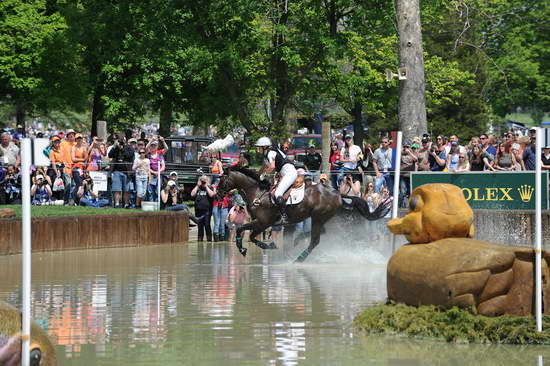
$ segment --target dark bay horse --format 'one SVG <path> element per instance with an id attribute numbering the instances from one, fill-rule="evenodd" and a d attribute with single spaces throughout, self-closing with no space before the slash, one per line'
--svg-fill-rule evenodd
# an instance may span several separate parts
<path id="1" fill-rule="evenodd" d="M 369 220 L 376 220 L 385 216 L 391 208 L 389 201 L 383 201 L 371 214 L 367 202 L 357 197 L 344 197 L 337 191 L 322 184 L 307 186 L 303 201 L 298 204 L 286 206 L 289 224 L 294 224 L 311 217 L 311 234 L 309 246 L 301 253 L 295 262 L 303 262 L 314 248 L 319 244 L 321 234 L 324 230 L 324 224 L 346 205 L 351 209 L 357 209 L 362 216 Z M 252 242 L 262 249 L 277 249 L 274 243 L 265 243 L 256 239 L 258 235 L 271 226 L 281 217 L 278 209 L 272 202 L 270 196 L 270 183 L 261 180 L 256 171 L 250 169 L 233 167 L 228 169 L 220 179 L 218 187 L 218 194 L 223 195 L 233 189 L 237 189 L 242 192 L 249 212 L 253 220 L 237 229 L 236 244 L 241 254 L 245 257 L 247 249 L 242 247 L 242 233 L 246 230 L 251 230 L 250 238 Z"/>

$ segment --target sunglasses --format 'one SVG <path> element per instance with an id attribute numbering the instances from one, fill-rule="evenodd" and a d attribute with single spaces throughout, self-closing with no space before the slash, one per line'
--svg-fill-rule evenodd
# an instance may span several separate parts
<path id="1" fill-rule="evenodd" d="M 144 154 L 147 152 L 144 151 L 140 151 L 139 154 Z"/>
<path id="2" fill-rule="evenodd" d="M 484 137 L 480 137 L 480 140 L 485 140 L 488 138 Z"/>

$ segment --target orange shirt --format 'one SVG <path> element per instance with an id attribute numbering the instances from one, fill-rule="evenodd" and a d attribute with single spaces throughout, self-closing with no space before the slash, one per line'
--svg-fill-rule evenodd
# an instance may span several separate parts
<path id="1" fill-rule="evenodd" d="M 58 164 L 63 163 L 62 155 L 60 150 L 57 150 L 53 149 L 50 151 L 50 155 L 49 157 L 52 164 Z"/>
<path id="2" fill-rule="evenodd" d="M 79 148 L 75 147 L 75 157 L 77 158 L 84 159 L 86 154 L 87 149 L 86 146 L 83 145 Z M 73 164 L 73 168 L 77 168 L 84 169 L 85 162 L 77 162 Z"/>
<path id="3" fill-rule="evenodd" d="M 67 140 L 63 140 L 60 144 L 60 150 L 62 158 L 63 163 L 65 164 L 64 173 L 67 174 L 71 174 L 72 164 L 72 147 L 77 143 L 75 142 L 72 143 Z"/>

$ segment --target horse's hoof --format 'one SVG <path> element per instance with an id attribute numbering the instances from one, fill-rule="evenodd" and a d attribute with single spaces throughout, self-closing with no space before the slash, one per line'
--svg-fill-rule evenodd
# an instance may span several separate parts
<path id="1" fill-rule="evenodd" d="M 267 249 L 278 249 L 275 243 L 276 242 L 270 242 L 268 245 Z"/>
<path id="2" fill-rule="evenodd" d="M 304 256 L 303 258 L 301 254 L 294 262 L 295 263 L 302 263 L 304 262 L 306 258 Z"/>
<path id="3" fill-rule="evenodd" d="M 242 257 L 246 257 L 247 251 L 247 249 L 245 248 L 239 248 L 239 252 L 244 256 Z"/>

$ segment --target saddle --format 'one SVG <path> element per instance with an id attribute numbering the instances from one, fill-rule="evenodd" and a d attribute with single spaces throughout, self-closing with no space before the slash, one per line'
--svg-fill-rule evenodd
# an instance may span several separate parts
<path id="1" fill-rule="evenodd" d="M 293 205 L 298 204 L 302 202 L 304 197 L 305 189 L 304 176 L 298 176 L 293 184 L 287 189 L 283 195 L 283 197 L 286 201 L 286 205 Z M 272 203 L 274 203 L 274 193 L 277 188 L 279 183 L 273 185 L 270 191 L 270 195 Z"/>

